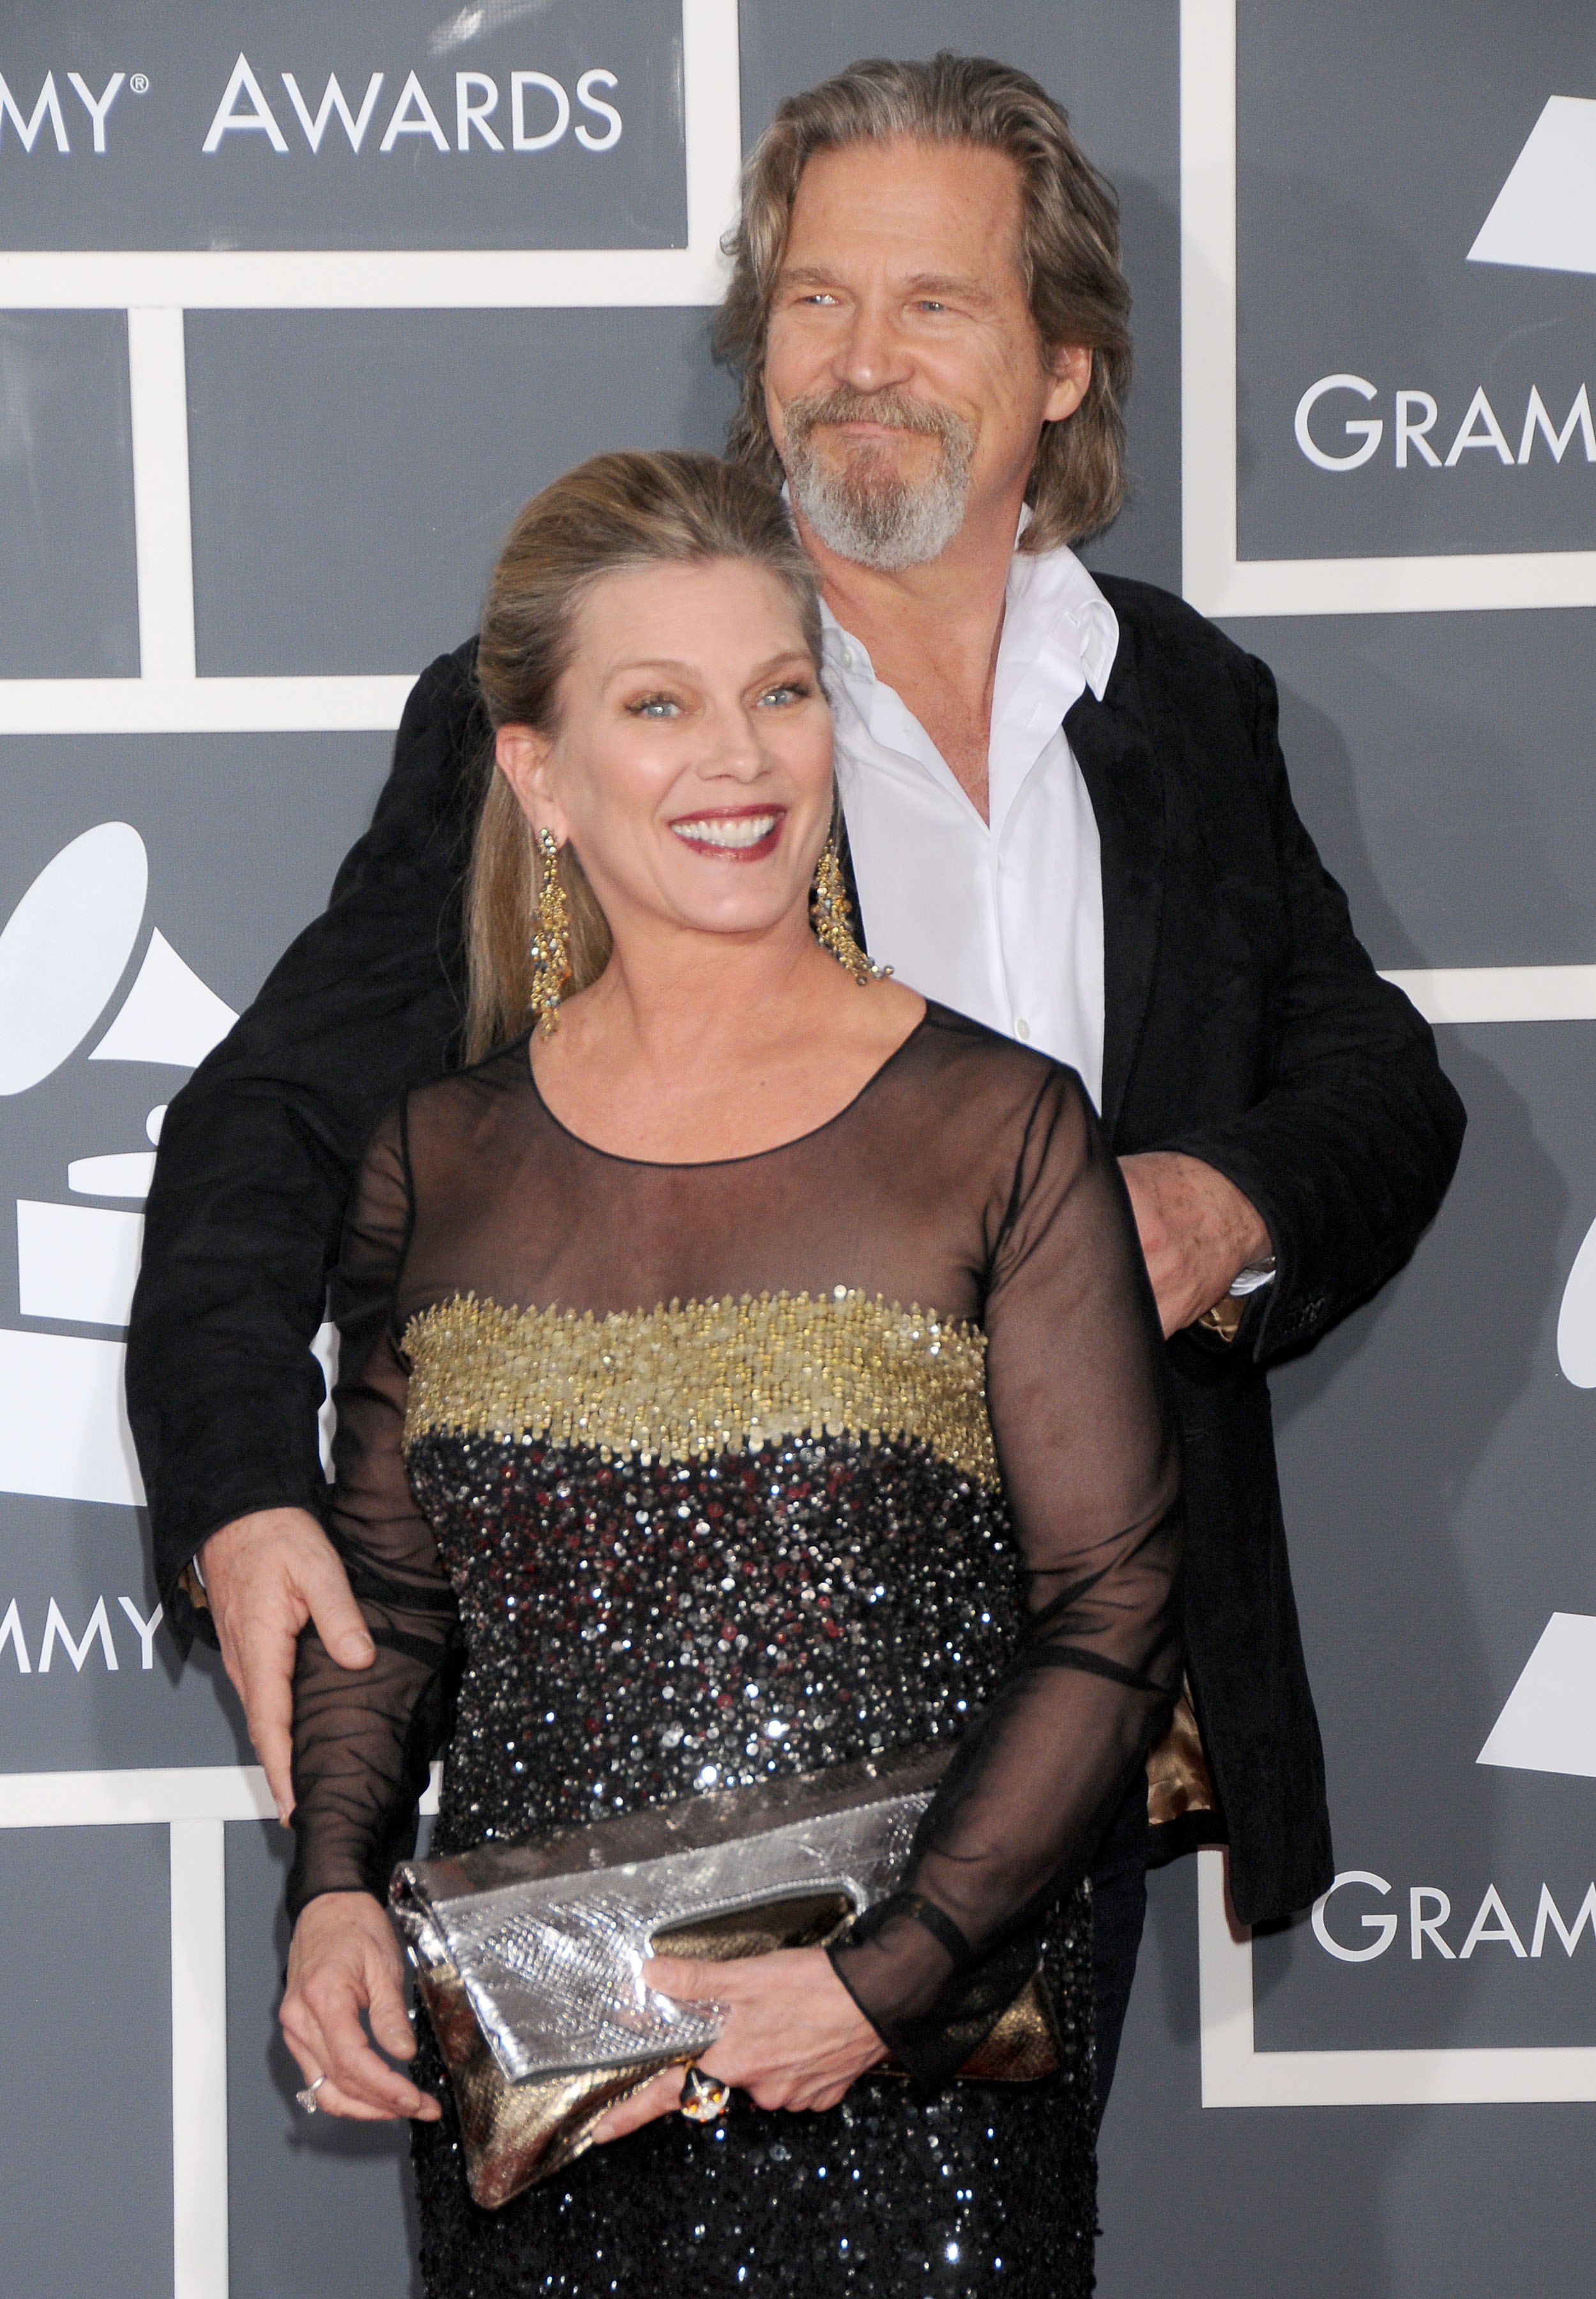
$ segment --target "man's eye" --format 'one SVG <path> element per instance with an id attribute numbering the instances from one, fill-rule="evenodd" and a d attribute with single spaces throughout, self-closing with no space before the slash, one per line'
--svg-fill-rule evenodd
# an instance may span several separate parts
<path id="1" fill-rule="evenodd" d="M 815 305 L 826 305 L 834 304 L 837 299 L 827 291 L 814 291 L 798 299 L 803 303 Z"/>
<path id="2" fill-rule="evenodd" d="M 642 697 L 627 706 L 629 715 L 655 718 L 665 718 L 678 715 L 680 706 L 675 698 L 661 694 Z"/>
<path id="3" fill-rule="evenodd" d="M 935 312 L 944 312 L 948 308 L 944 303 L 935 299 L 920 299 L 918 308 L 923 311 Z"/>

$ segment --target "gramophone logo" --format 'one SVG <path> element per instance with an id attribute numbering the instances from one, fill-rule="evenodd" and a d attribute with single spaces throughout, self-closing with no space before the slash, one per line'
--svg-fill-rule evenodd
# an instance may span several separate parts
<path id="1" fill-rule="evenodd" d="M 1563 1612 L 1552 1614 L 1478 1757 L 1480 1764 L 1596 1778 L 1596 1617 Z M 1559 1370 L 1574 1387 L 1596 1389 L 1596 1224 L 1592 1224 L 1572 1266 L 1560 1305 L 1557 1338 Z M 1596 103 L 1584 107 L 1596 122 Z M 1596 143 L 1593 139 L 1591 156 L 1596 166 Z"/>
<path id="2" fill-rule="evenodd" d="M 62 1198 L 16 1202 L 19 1330 L 0 1330 L 0 1490 L 131 1506 L 144 1499 L 122 1400 L 123 1339 L 142 1243 L 142 1204 L 150 1184 L 164 1105 L 153 1106 L 146 1119 L 147 1143 L 77 1157 L 65 1166 Z M 188 967 L 157 929 L 152 933 L 129 991 L 110 1010 L 144 932 L 149 866 L 142 838 L 128 823 L 105 822 L 82 834 L 57 853 L 25 892 L 0 934 L 0 1097 L 29 1092 L 86 1047 L 87 1060 L 194 1067 L 221 1038 L 237 1017 Z M 85 1334 L 30 1329 L 29 1321 L 92 1329 Z"/>
<path id="3" fill-rule="evenodd" d="M 1507 381 L 1492 385 L 1496 401 L 1479 382 L 1459 419 L 1462 394 L 1449 409 L 1442 394 L 1409 386 L 1387 394 L 1375 380 L 1351 371 L 1322 376 L 1308 386 L 1296 405 L 1293 429 L 1301 453 L 1322 472 L 1342 475 L 1362 469 L 1384 451 L 1398 471 L 1453 471 L 1493 456 L 1506 468 L 1523 469 L 1545 459 L 1574 474 L 1596 463 L 1596 420 L 1592 415 L 1590 378 L 1572 388 L 1565 403 L 1530 382 L 1510 402 L 1503 396 Z M 1596 100 L 1553 95 L 1545 104 L 1467 253 L 1469 262 L 1575 274 L 1596 274 Z"/>
<path id="4" fill-rule="evenodd" d="M 1586 274 L 1596 272 L 1596 100 L 1554 95 L 1548 100 L 1470 251 L 1469 261 Z"/>

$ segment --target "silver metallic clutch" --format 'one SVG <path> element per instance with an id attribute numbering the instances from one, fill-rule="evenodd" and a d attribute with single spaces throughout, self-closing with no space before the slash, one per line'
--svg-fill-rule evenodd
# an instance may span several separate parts
<path id="1" fill-rule="evenodd" d="M 655 1951 L 717 1961 L 835 1939 L 860 1913 L 894 1889 L 947 1752 L 919 1749 L 557 1830 L 536 1840 L 400 1866 L 390 1888 L 393 1918 L 412 1963 L 456 2095 L 473 2197 L 491 2208 L 563 2168 L 586 2148 L 603 2113 L 669 2065 L 690 2061 L 714 2043 L 722 2014 L 714 2004 L 678 2004 L 645 1987 L 641 1967 Z M 1039 1973 L 995 2028 L 964 2074 L 998 2080 L 1046 2074 L 1058 2065 L 1058 2035 Z"/>

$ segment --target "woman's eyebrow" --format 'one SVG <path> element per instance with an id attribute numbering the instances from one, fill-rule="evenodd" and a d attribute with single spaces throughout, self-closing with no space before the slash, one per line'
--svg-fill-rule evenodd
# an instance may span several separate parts
<path id="1" fill-rule="evenodd" d="M 700 676 L 697 668 L 685 660 L 669 658 L 629 658 L 615 665 L 607 676 L 611 679 L 626 676 L 643 671 L 665 672 L 694 677 Z M 782 650 L 752 668 L 750 676 L 755 679 L 768 676 L 774 670 L 796 664 L 813 668 L 810 657 L 802 647 Z"/>

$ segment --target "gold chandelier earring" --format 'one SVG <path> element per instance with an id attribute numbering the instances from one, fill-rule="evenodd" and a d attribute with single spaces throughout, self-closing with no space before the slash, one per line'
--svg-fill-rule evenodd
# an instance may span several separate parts
<path id="1" fill-rule="evenodd" d="M 843 878 L 835 817 L 817 864 L 810 895 L 810 923 L 817 940 L 860 987 L 891 975 L 893 969 L 870 959 L 854 937 L 852 928 L 852 909 Z"/>
<path id="2" fill-rule="evenodd" d="M 529 945 L 532 974 L 528 1003 L 536 1026 L 544 1037 L 552 1036 L 558 1026 L 558 1009 L 571 973 L 569 904 L 559 867 L 559 845 L 550 830 L 542 827 L 535 834 L 538 863 L 538 881 L 535 922 Z"/>

